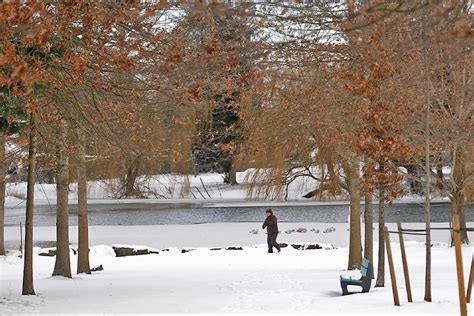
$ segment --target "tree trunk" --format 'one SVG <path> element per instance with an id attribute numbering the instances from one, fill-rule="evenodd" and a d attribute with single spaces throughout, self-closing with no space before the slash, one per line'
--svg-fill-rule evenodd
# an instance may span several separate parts
<path id="1" fill-rule="evenodd" d="M 425 145 L 425 171 L 426 179 L 424 187 L 425 191 L 425 225 L 426 229 L 425 262 L 425 289 L 424 300 L 428 302 L 432 302 L 431 287 L 431 224 L 430 226 L 431 218 L 431 207 L 430 203 L 431 185 L 431 174 L 430 151 L 430 104 L 428 103 L 427 111 L 426 116 L 426 125 L 425 130 L 426 134 Z M 441 174 L 442 177 L 442 171 Z"/>
<path id="2" fill-rule="evenodd" d="M 140 164 L 141 157 L 138 155 L 139 156 L 133 155 L 129 155 L 129 156 L 126 163 L 127 171 L 126 177 L 125 180 L 125 189 L 124 196 L 129 197 L 139 196 L 139 193 L 135 186 L 136 180 L 138 176 Z"/>
<path id="3" fill-rule="evenodd" d="M 439 163 L 436 167 L 436 171 L 437 177 L 441 180 L 443 180 L 444 176 L 443 174 L 442 165 L 440 164 Z"/>
<path id="4" fill-rule="evenodd" d="M 385 189 L 382 183 L 379 188 L 379 222 L 378 239 L 379 243 L 378 254 L 378 267 L 376 283 L 376 287 L 384 287 L 384 283 L 385 279 L 384 275 L 385 261 L 385 251 L 384 236 L 385 216 L 384 211 L 385 193 Z M 384 168 L 382 163 L 380 167 L 383 174 Z"/>
<path id="5" fill-rule="evenodd" d="M 465 196 L 464 198 L 464 193 L 463 191 L 461 201 L 459 205 L 460 206 L 458 212 L 459 212 L 459 216 L 461 232 L 461 242 L 465 244 L 469 244 L 469 238 L 468 233 L 466 229 L 467 227 L 465 211 L 464 204 Z"/>
<path id="6" fill-rule="evenodd" d="M 4 173 L 5 167 L 5 148 L 6 136 L 4 133 L 0 133 L 0 256 L 5 255 L 4 236 L 4 232 L 5 206 L 5 171 Z"/>
<path id="7" fill-rule="evenodd" d="M 410 189 L 412 193 L 417 194 L 421 194 L 423 190 L 422 184 L 421 186 L 419 182 L 419 181 L 412 179 L 408 179 L 408 180 L 410 184 Z M 420 171 L 418 166 L 416 165 L 409 165 L 405 166 L 409 175 L 413 175 L 415 177 L 419 177 L 420 175 Z"/>
<path id="8" fill-rule="evenodd" d="M 351 160 L 350 165 L 350 231 L 349 252 L 349 256 L 348 269 L 350 270 L 360 268 L 362 261 L 361 229 L 360 224 L 360 197 L 359 178 L 360 180 L 359 171 L 359 159 L 356 157 Z"/>
<path id="9" fill-rule="evenodd" d="M 455 216 L 458 216 L 460 223 L 459 223 L 461 230 L 463 227 L 462 223 L 460 219 L 461 217 L 460 215 L 463 211 L 464 207 L 464 195 L 459 191 L 453 195 L 452 202 L 452 218 L 454 219 Z M 461 231 L 460 234 L 462 243 L 466 243 L 463 238 L 463 231 Z"/>
<path id="10" fill-rule="evenodd" d="M 465 244 L 469 244 L 468 234 L 466 230 L 466 218 L 464 208 L 464 202 L 465 198 L 464 193 L 464 159 L 463 154 L 459 148 L 454 153 L 452 176 L 454 182 L 452 195 L 453 197 L 453 202 L 452 211 L 453 219 L 455 214 L 459 216 L 461 232 L 460 233 L 461 238 L 461 242 Z"/>
<path id="11" fill-rule="evenodd" d="M 238 183 L 236 179 L 236 167 L 234 162 L 232 159 L 229 170 L 227 171 L 225 176 L 226 180 L 225 183 L 232 185 L 237 185 Z"/>
<path id="12" fill-rule="evenodd" d="M 70 263 L 69 237 L 68 212 L 68 199 L 69 183 L 68 174 L 69 164 L 68 153 L 66 152 L 67 136 L 67 124 L 65 120 L 62 120 L 58 131 L 57 154 L 57 168 L 56 172 L 57 186 L 57 221 L 56 226 L 57 230 L 56 259 L 52 276 L 63 276 L 68 278 L 72 278 Z"/>
<path id="13" fill-rule="evenodd" d="M 24 264 L 22 294 L 25 295 L 35 295 L 33 280 L 33 222 L 34 200 L 34 191 L 36 171 L 36 137 L 35 114 L 31 112 L 30 119 L 29 151 L 28 158 L 29 162 L 27 180 L 27 189 L 26 212 L 25 235 Z"/>
<path id="14" fill-rule="evenodd" d="M 77 169 L 78 179 L 78 241 L 77 274 L 83 273 L 90 274 L 89 251 L 88 228 L 88 216 L 87 193 L 87 174 L 85 157 L 86 155 L 86 150 L 85 145 L 86 141 L 84 131 L 78 127 L 76 129 L 79 149 L 78 154 L 78 165 Z"/>
<path id="15" fill-rule="evenodd" d="M 430 223 L 431 219 L 430 198 L 430 180 L 428 175 L 425 191 L 425 215 L 426 237 L 426 246 L 425 244 L 426 249 L 425 272 L 425 291 L 424 300 L 428 302 L 432 302 L 431 289 L 431 227 Z"/>
<path id="16" fill-rule="evenodd" d="M 349 256 L 349 260 L 348 269 L 360 268 L 362 261 L 361 229 L 360 224 L 360 193 L 359 182 L 360 178 L 359 173 L 359 161 L 358 157 L 352 157 L 349 168 L 350 170 L 349 186 L 350 194 L 350 227 Z M 348 13 L 350 18 L 355 12 L 355 4 L 354 0 L 346 0 L 346 4 L 348 8 Z M 353 41 L 350 36 L 349 41 Z"/>
<path id="17" fill-rule="evenodd" d="M 372 195 L 369 193 L 365 193 L 365 209 L 364 213 L 365 233 L 365 237 L 364 258 L 371 262 L 370 268 L 372 277 L 374 276 L 373 265 L 373 210 L 373 206 Z"/>

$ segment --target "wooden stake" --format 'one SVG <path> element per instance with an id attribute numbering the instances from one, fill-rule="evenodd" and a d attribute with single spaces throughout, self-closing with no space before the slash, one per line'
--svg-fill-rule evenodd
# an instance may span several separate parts
<path id="1" fill-rule="evenodd" d="M 400 219 L 398 222 L 397 220 L 398 232 L 399 236 L 400 244 L 402 259 L 406 289 L 407 294 L 408 302 L 413 302 L 411 288 L 409 274 L 408 268 L 407 259 L 402 231 L 402 225 Z"/>
<path id="2" fill-rule="evenodd" d="M 392 288 L 394 303 L 395 306 L 400 306 L 400 304 L 397 285 L 395 271 L 392 254 L 389 234 L 387 226 L 384 226 L 384 236 L 386 245 L 387 257 L 389 264 L 391 280 Z"/>
<path id="3" fill-rule="evenodd" d="M 455 253 L 457 273 L 458 283 L 458 287 L 460 307 L 460 316 L 467 316 L 467 304 L 466 300 L 463 270 L 462 253 L 461 242 L 460 225 L 459 214 L 455 213 L 453 217 L 453 225 Z"/>
<path id="4" fill-rule="evenodd" d="M 472 288 L 474 276 L 474 256 L 473 256 L 471 264 L 470 273 L 468 281 L 468 286 L 467 290 L 466 299 L 467 303 L 471 303 L 471 298 Z"/>

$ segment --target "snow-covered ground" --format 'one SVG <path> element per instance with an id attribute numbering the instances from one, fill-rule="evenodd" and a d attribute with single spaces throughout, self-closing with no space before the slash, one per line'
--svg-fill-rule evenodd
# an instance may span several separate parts
<path id="1" fill-rule="evenodd" d="M 250 230 L 259 228 L 257 223 L 113 227 L 91 227 L 91 267 L 102 265 L 105 270 L 88 275 L 74 275 L 72 279 L 50 276 L 54 266 L 54 258 L 35 255 L 34 261 L 36 297 L 21 296 L 22 260 L 16 251 L 10 251 L 7 257 L 0 257 L 0 313 L 240 313 L 383 314 L 431 314 L 458 315 L 458 303 L 454 249 L 447 246 L 445 235 L 437 235 L 433 247 L 433 303 L 423 303 L 424 269 L 424 243 L 408 238 L 406 245 L 407 249 L 414 303 L 407 303 L 397 237 L 392 236 L 398 285 L 402 307 L 393 306 L 388 266 L 386 270 L 386 286 L 382 288 L 372 288 L 369 293 L 341 297 L 339 275 L 346 273 L 348 249 L 337 244 L 347 244 L 347 224 L 295 223 L 282 223 L 280 229 L 284 231 L 301 227 L 307 229 L 306 233 L 279 234 L 279 242 L 295 243 L 304 241 L 323 244 L 335 244 L 335 248 L 315 250 L 296 250 L 290 246 L 282 249 L 282 253 L 266 254 L 265 235 L 261 229 L 254 235 Z M 111 247 L 116 244 L 139 245 L 157 248 L 160 254 L 116 258 Z M 54 227 L 37 227 L 35 231 L 35 240 L 54 240 Z M 472 248 L 464 247 L 464 274 L 467 279 L 472 255 Z M 243 246 L 243 250 L 221 250 L 211 251 L 209 247 L 223 247 L 228 246 Z M 75 247 L 75 228 L 71 228 L 71 246 Z M 76 256 L 71 253 L 72 270 L 75 271 Z M 196 248 L 196 250 L 181 254 L 181 248 Z M 321 232 L 327 227 L 335 227 L 335 232 Z M 13 236 L 10 231 L 7 227 L 7 236 Z M 316 234 L 311 228 L 320 229 Z M 42 250 L 35 247 L 35 254 Z M 160 251 L 166 247 L 171 251 Z"/>
<path id="2" fill-rule="evenodd" d="M 143 245 L 160 249 L 171 247 L 214 247 L 237 246 L 250 246 L 266 242 L 266 234 L 261 228 L 261 223 L 249 222 L 241 223 L 212 223 L 188 225 L 162 225 L 128 226 L 119 225 L 113 226 L 90 226 L 89 231 L 90 245 L 107 245 L 120 244 Z M 278 223 L 281 232 L 277 240 L 283 242 L 307 242 L 331 244 L 337 247 L 347 247 L 349 240 L 348 223 L 288 223 Z M 56 232 L 55 227 L 34 227 L 34 242 L 40 246 L 56 240 Z M 18 226 L 5 227 L 5 236 L 7 246 L 13 249 L 18 249 L 20 242 L 20 230 Z M 450 235 L 448 231 L 436 230 L 432 232 L 432 239 L 437 242 L 450 243 Z M 69 235 L 72 248 L 77 245 L 77 226 L 70 226 Z M 424 236 L 406 235 L 404 240 L 423 242 Z M 404 223 L 403 228 L 424 228 L 422 223 Z M 447 223 L 432 223 L 432 227 L 447 227 Z M 377 223 L 374 227 L 374 240 L 377 241 L 378 235 Z M 389 230 L 396 230 L 396 224 L 388 223 Z M 288 232 L 300 228 L 306 229 L 306 232 Z M 399 237 L 394 235 L 392 238 L 395 242 Z M 470 233 L 471 239 L 474 239 L 474 234 Z M 474 223 L 469 223 L 468 226 L 474 226 Z M 333 228 L 335 232 L 328 232 Z"/>
<path id="3" fill-rule="evenodd" d="M 279 223 L 281 233 L 277 241 L 289 243 L 318 243 L 326 249 L 312 250 L 297 250 L 288 245 L 281 253 L 266 254 L 265 236 L 259 223 L 217 223 L 186 225 L 112 226 L 90 226 L 91 267 L 103 266 L 104 270 L 90 275 L 73 275 L 72 279 L 50 277 L 54 266 L 54 257 L 37 256 L 55 241 L 55 227 L 34 227 L 35 248 L 34 265 L 36 297 L 21 296 L 23 262 L 17 250 L 20 243 L 18 227 L 6 227 L 5 237 L 9 252 L 6 257 L 0 257 L 0 314 L 23 313 L 130 313 L 242 313 L 379 314 L 435 314 L 458 315 L 457 283 L 453 248 L 448 247 L 449 233 L 445 231 L 433 231 L 433 303 L 423 303 L 424 271 L 424 245 L 422 236 L 406 236 L 406 242 L 414 303 L 407 304 L 397 236 L 392 236 L 398 284 L 402 307 L 393 307 L 388 265 L 386 269 L 386 287 L 372 288 L 369 293 L 342 297 L 338 275 L 352 273 L 347 271 L 348 223 Z M 329 202 L 301 200 L 301 193 L 313 189 L 310 182 L 297 183 L 289 191 L 289 201 L 247 201 L 246 173 L 238 174 L 239 186 L 224 186 L 220 174 L 209 174 L 189 177 L 190 192 L 183 190 L 181 176 L 163 175 L 150 180 L 157 193 L 166 195 L 166 199 L 146 199 L 139 202 L 166 203 L 201 203 L 207 206 L 261 206 L 325 204 Z M 113 200 L 114 180 L 106 181 L 89 181 L 88 196 L 95 203 L 130 203 L 138 200 Z M 115 244 L 157 249 L 159 254 L 116 258 L 112 248 Z M 7 206 L 21 208 L 26 191 L 26 183 L 9 183 L 7 189 Z M 35 204 L 55 204 L 56 189 L 54 184 L 36 185 Z M 467 280 L 472 256 L 472 248 L 464 247 L 464 273 Z M 71 248 L 77 247 L 77 227 L 70 226 Z M 72 204 L 77 202 L 76 184 L 71 184 L 69 197 Z M 210 250 L 211 247 L 241 246 L 243 250 Z M 71 252 L 72 271 L 76 271 L 76 256 Z M 405 228 L 423 227 L 421 223 L 415 224 L 406 223 Z M 434 227 L 446 227 L 447 223 L 432 223 Z M 414 197 L 405 197 L 402 202 L 412 202 Z M 374 240 L 377 240 L 377 229 L 374 225 Z M 183 248 L 195 250 L 181 254 Z M 344 200 L 330 203 L 347 204 Z M 396 228 L 392 223 L 388 225 L 392 231 Z"/>
<path id="4" fill-rule="evenodd" d="M 337 201 L 321 201 L 303 198 L 304 194 L 314 189 L 317 184 L 313 179 L 303 177 L 296 180 L 289 187 L 287 201 L 283 201 L 282 196 L 271 201 L 249 193 L 249 186 L 255 171 L 250 169 L 244 172 L 237 173 L 238 185 L 229 185 L 223 184 L 223 175 L 216 173 L 193 175 L 179 175 L 169 174 L 159 175 L 147 178 L 139 178 L 137 182 L 139 186 L 151 189 L 146 195 L 147 199 L 116 199 L 115 194 L 119 181 L 114 179 L 99 181 L 89 181 L 87 186 L 88 200 L 94 203 L 119 203 L 150 202 L 155 203 L 160 202 L 167 203 L 175 201 L 184 202 L 194 202 L 212 203 L 218 206 L 224 202 L 229 207 L 239 205 L 244 201 L 247 207 L 250 199 L 255 206 L 261 203 L 271 206 L 292 203 L 347 203 L 347 196 L 340 196 Z M 24 205 L 26 198 L 26 182 L 16 183 L 12 182 L 6 184 L 6 205 L 11 207 Z M 37 183 L 35 187 L 35 204 L 56 204 L 56 184 Z M 70 183 L 69 198 L 71 204 L 77 203 L 77 183 Z M 424 202 L 424 198 L 417 196 L 406 195 L 395 202 Z M 447 201 L 446 198 L 437 197 L 432 201 Z M 189 188 L 185 190 L 183 184 L 189 182 Z"/>
<path id="5" fill-rule="evenodd" d="M 136 183 L 138 187 L 142 188 L 147 198 L 154 200 L 159 199 L 167 200 L 171 199 L 206 200 L 245 200 L 248 196 L 247 186 L 250 180 L 249 176 L 249 172 L 241 172 L 236 174 L 239 185 L 227 185 L 223 183 L 223 174 L 213 173 L 195 175 L 188 175 L 166 174 L 149 177 L 144 177 L 138 178 Z M 92 181 L 88 181 L 88 198 L 94 200 L 107 200 L 114 199 L 117 193 L 117 188 L 120 184 L 119 179 L 109 179 L 111 180 Z M 35 202 L 40 204 L 51 203 L 55 203 L 56 199 L 56 184 L 50 184 L 38 183 L 35 187 Z M 26 182 L 20 182 L 18 183 L 7 183 L 6 194 L 7 192 L 7 205 L 14 205 L 26 199 Z M 301 179 L 292 186 L 289 197 L 291 199 L 301 199 L 301 192 L 309 191 L 313 189 L 312 180 L 306 179 Z M 72 203 L 77 202 L 77 183 L 71 183 L 70 188 L 69 197 Z M 185 188 L 185 183 L 189 183 L 189 187 Z M 298 192 L 295 190 L 302 190 Z"/>

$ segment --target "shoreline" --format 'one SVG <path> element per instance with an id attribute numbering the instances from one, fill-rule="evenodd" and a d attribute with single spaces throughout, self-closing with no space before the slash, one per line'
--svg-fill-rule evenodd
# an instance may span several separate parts
<path id="1" fill-rule="evenodd" d="M 144 204 L 180 205 L 198 205 L 204 208 L 227 207 L 255 207 L 298 206 L 320 206 L 343 205 L 348 205 L 351 203 L 345 200 L 331 201 L 292 200 L 284 201 L 271 201 L 257 200 L 235 199 L 147 199 L 88 199 L 88 205 Z M 10 197 L 5 202 L 5 207 L 12 209 L 23 207 L 27 200 L 13 199 Z M 391 204 L 424 204 L 424 199 L 402 199 L 393 201 Z M 56 205 L 56 199 L 52 198 L 48 200 L 44 199 L 35 199 L 34 206 Z M 449 198 L 436 198 L 431 201 L 432 205 L 441 204 L 450 204 Z M 73 206 L 77 206 L 77 199 L 69 199 L 69 205 Z M 374 201 L 372 205 L 379 205 L 378 201 Z M 365 201 L 361 201 L 359 205 L 365 205 Z M 473 202 L 466 202 L 466 205 L 474 204 Z"/>
<path id="2" fill-rule="evenodd" d="M 239 223 L 223 223 L 155 225 L 143 225 L 127 226 L 123 225 L 107 226 L 89 226 L 89 233 L 90 245 L 112 245 L 117 244 L 142 245 L 158 249 L 173 247 L 214 247 L 237 246 L 250 246 L 266 243 L 266 235 L 259 222 L 241 222 Z M 278 242 L 311 242 L 323 244 L 331 244 L 337 247 L 346 247 L 349 243 L 348 223 L 288 222 L 281 222 L 279 226 Z M 34 227 L 34 239 L 36 243 L 47 242 L 52 242 L 56 240 L 56 226 L 45 226 L 43 227 Z M 8 248 L 17 249 L 20 242 L 19 227 L 5 227 L 5 240 Z M 432 234 L 432 242 L 450 243 L 450 231 L 434 230 Z M 70 243 L 73 248 L 77 243 L 77 226 L 70 225 L 69 229 Z M 405 242 L 411 241 L 424 242 L 425 236 L 406 235 Z M 403 223 L 403 228 L 423 228 L 425 223 Z M 375 222 L 373 226 L 374 241 L 377 241 L 378 231 L 378 226 Z M 447 227 L 447 223 L 432 223 L 432 227 Z M 386 223 L 389 229 L 395 231 L 397 223 Z M 470 239 L 474 241 L 474 232 L 469 232 Z M 300 228 L 305 228 L 306 232 L 295 232 Z M 330 232 L 324 232 L 331 227 L 335 229 Z M 467 226 L 474 226 L 474 222 L 469 222 Z M 397 241 L 399 237 L 393 236 L 392 240 Z M 362 231 L 362 244 L 364 239 Z M 294 229 L 294 232 L 286 233 Z"/>

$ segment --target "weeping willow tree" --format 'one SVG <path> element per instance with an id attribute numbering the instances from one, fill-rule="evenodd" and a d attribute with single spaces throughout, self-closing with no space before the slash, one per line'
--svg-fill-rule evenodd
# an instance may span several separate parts
<path id="1" fill-rule="evenodd" d="M 257 90 L 262 101 L 258 107 L 252 103 L 256 96 L 249 97 L 250 104 L 246 109 L 245 118 L 249 142 L 246 146 L 246 154 L 255 170 L 249 174 L 248 195 L 253 198 L 278 199 L 287 199 L 292 189 L 300 196 L 323 199 L 340 198 L 345 195 L 350 198 L 350 252 L 348 268 L 352 269 L 360 266 L 362 259 L 360 216 L 360 169 L 359 155 L 354 150 L 352 136 L 358 131 L 359 125 L 358 108 L 360 104 L 359 98 L 350 94 L 345 88 L 344 81 L 339 71 L 323 64 L 318 67 L 310 63 L 312 70 L 304 68 L 290 71 L 268 72 L 268 79 Z M 310 180 L 305 187 L 294 186 L 303 179 Z"/>

